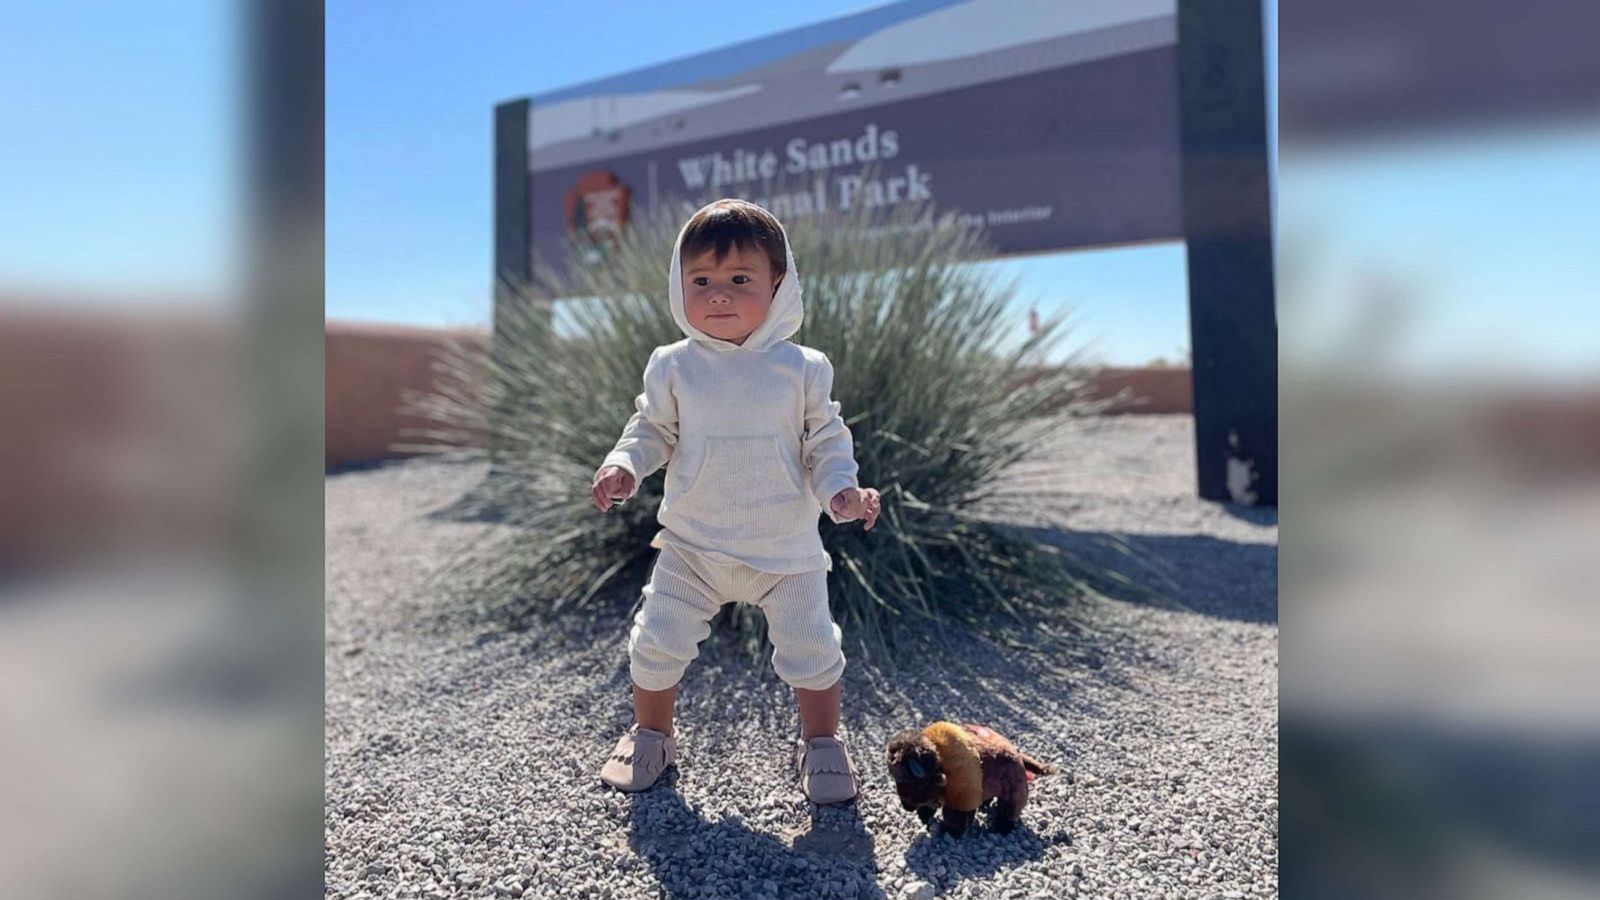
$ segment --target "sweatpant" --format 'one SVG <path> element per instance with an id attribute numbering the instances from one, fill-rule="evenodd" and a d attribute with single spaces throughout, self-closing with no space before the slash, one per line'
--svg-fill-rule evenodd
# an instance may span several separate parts
<path id="1" fill-rule="evenodd" d="M 677 684 L 691 661 L 698 655 L 698 646 L 710 633 L 710 621 L 725 602 L 748 602 L 763 610 L 774 649 L 771 660 L 778 677 L 793 687 L 818 691 L 833 686 L 844 670 L 845 658 L 841 648 L 842 632 L 829 613 L 826 570 L 785 575 L 763 572 L 738 563 L 719 563 L 668 544 L 661 548 L 648 583 L 643 589 L 644 600 L 633 621 L 629 641 L 630 673 L 634 682 L 646 690 L 664 690 Z"/>

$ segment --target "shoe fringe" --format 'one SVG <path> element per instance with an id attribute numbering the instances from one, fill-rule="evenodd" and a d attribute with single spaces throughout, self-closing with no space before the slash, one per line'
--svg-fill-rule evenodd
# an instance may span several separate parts
<path id="1" fill-rule="evenodd" d="M 639 746 L 636 742 L 629 751 L 615 751 L 610 758 L 624 763 L 633 764 L 643 760 L 643 755 Z M 663 761 L 663 766 L 670 764 L 671 755 L 664 744 L 658 746 L 657 751 Z"/>
<path id="2" fill-rule="evenodd" d="M 805 759 L 805 770 L 807 775 L 830 774 L 853 775 L 854 773 L 848 763 L 842 760 L 838 761 L 826 760 L 815 760 L 808 754 Z"/>

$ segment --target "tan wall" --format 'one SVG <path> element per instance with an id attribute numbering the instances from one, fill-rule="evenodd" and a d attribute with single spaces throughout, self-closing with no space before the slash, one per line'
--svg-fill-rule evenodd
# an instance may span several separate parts
<path id="1" fill-rule="evenodd" d="M 223 317 L 205 310 L 58 304 L 27 296 L 0 312 L 0 572 L 40 567 L 89 556 L 133 553 L 164 542 L 199 551 L 226 533 L 236 476 L 231 455 L 243 416 L 231 362 L 239 355 Z"/>
<path id="2" fill-rule="evenodd" d="M 1091 397 L 1106 398 L 1117 395 L 1119 391 L 1128 390 L 1127 398 L 1115 402 L 1106 411 L 1111 414 L 1136 413 L 1163 414 L 1192 414 L 1192 392 L 1191 373 L 1188 368 L 1103 368 L 1096 373 Z"/>
<path id="3" fill-rule="evenodd" d="M 445 348 L 450 338 L 473 342 L 486 349 L 489 335 L 481 329 L 442 329 L 346 322 L 327 322 L 325 333 L 325 465 L 329 467 L 375 461 L 402 455 L 393 449 L 394 443 L 406 440 L 401 429 L 428 427 L 437 423 L 401 414 L 402 393 L 408 388 L 430 394 L 434 387 L 433 365 L 437 352 Z"/>

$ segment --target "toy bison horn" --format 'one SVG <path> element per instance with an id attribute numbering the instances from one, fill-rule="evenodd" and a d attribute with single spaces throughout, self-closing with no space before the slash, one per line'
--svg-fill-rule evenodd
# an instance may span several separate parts
<path id="1" fill-rule="evenodd" d="M 958 837 L 965 833 L 983 802 L 993 799 L 997 802 L 989 816 L 989 826 L 999 834 L 1009 833 L 1019 820 L 1034 776 L 1053 774 L 1056 769 L 1022 753 L 1009 740 L 984 726 L 938 721 L 920 731 L 904 730 L 889 739 L 886 754 L 888 768 L 903 808 L 916 812 L 925 824 L 943 807 L 943 829 Z"/>

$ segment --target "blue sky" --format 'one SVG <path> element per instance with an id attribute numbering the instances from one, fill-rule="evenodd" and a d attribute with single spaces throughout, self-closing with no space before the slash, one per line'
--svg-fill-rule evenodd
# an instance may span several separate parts
<path id="1" fill-rule="evenodd" d="M 8 122 L 0 149 L 0 293 L 40 291 L 66 301 L 115 300 L 128 294 L 214 299 L 226 291 L 235 263 L 240 190 L 239 42 L 233 4 L 211 0 L 151 0 L 147 2 L 78 4 L 43 0 L 9 0 L 0 6 L 0 92 Z"/>
<path id="2" fill-rule="evenodd" d="M 1593 123 L 1452 136 L 1446 153 L 1435 139 L 1370 141 L 1355 149 L 1334 151 L 1290 147 L 1279 201 L 1296 211 L 1293 227 L 1280 228 L 1279 245 L 1294 261 L 1278 270 L 1280 341 L 1284 358 L 1309 367 L 1325 359 L 1347 360 L 1353 349 L 1342 342 L 1364 322 L 1382 324 L 1376 345 L 1362 348 L 1359 358 L 1379 371 L 1489 379 L 1518 374 L 1556 381 L 1600 376 L 1600 180 L 1594 174 L 1600 156 L 1600 125 Z M 1388 297 L 1376 318 L 1369 296 Z"/>

